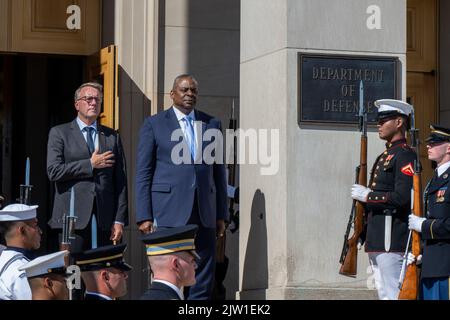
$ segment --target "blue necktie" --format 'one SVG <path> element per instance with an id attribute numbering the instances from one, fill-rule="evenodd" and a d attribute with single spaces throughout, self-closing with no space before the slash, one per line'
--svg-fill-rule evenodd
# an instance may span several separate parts
<path id="1" fill-rule="evenodd" d="M 92 154 L 93 153 L 95 149 L 95 145 L 92 136 L 92 134 L 95 130 L 95 128 L 91 127 L 86 127 L 83 129 L 87 134 L 87 135 L 86 139 L 90 154 Z"/>
<path id="2" fill-rule="evenodd" d="M 192 158 L 193 159 L 195 160 L 195 138 L 194 129 L 192 124 L 193 120 L 191 117 L 187 116 L 182 119 L 184 120 L 186 124 L 186 128 L 187 142 L 189 146 Z"/>

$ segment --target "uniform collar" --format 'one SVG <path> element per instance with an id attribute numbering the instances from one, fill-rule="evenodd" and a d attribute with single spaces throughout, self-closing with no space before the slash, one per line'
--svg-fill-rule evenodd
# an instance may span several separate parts
<path id="1" fill-rule="evenodd" d="M 400 138 L 402 139 L 394 140 L 396 141 L 386 143 L 386 148 L 387 150 L 391 149 L 400 145 L 406 144 L 406 139 L 404 138 Z"/>
<path id="2" fill-rule="evenodd" d="M 9 246 L 7 246 L 5 250 L 15 251 L 20 253 L 24 255 L 24 256 L 30 260 L 33 260 L 35 257 L 36 259 L 36 253 L 33 252 L 33 251 L 22 248 L 15 247 Z"/>
<path id="3" fill-rule="evenodd" d="M 167 281 L 163 280 L 154 279 L 152 282 L 157 282 L 162 283 L 168 286 L 174 290 L 180 298 L 182 300 L 184 300 L 184 296 L 183 293 L 178 287 L 171 283 Z"/>
<path id="4" fill-rule="evenodd" d="M 438 177 L 439 177 L 446 171 L 447 171 L 448 168 L 450 168 L 450 161 L 449 161 L 445 163 L 440 166 L 436 169 L 437 171 Z"/>
<path id="5" fill-rule="evenodd" d="M 84 293 L 87 295 L 91 295 L 100 297 L 106 300 L 114 300 L 111 297 L 98 293 L 87 291 Z"/>

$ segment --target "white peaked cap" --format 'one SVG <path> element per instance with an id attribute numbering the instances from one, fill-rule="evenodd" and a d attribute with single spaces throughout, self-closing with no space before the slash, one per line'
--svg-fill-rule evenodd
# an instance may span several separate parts
<path id="1" fill-rule="evenodd" d="M 409 104 L 400 100 L 386 99 L 382 99 L 374 102 L 374 105 L 378 108 L 378 112 L 385 112 L 396 111 L 401 114 L 408 116 L 412 113 L 413 109 L 412 105 Z"/>
<path id="2" fill-rule="evenodd" d="M 39 257 L 19 267 L 18 271 L 25 271 L 28 278 L 35 277 L 35 276 L 44 275 L 52 272 L 52 269 L 55 269 L 65 267 L 64 257 L 69 254 L 69 251 L 65 250 L 54 253 L 42 256 Z"/>
<path id="3" fill-rule="evenodd" d="M 22 221 L 29 220 L 35 218 L 37 214 L 36 210 L 38 207 L 38 205 L 29 206 L 24 204 L 10 204 L 2 209 L 0 212 L 0 222 L 7 221 Z"/>

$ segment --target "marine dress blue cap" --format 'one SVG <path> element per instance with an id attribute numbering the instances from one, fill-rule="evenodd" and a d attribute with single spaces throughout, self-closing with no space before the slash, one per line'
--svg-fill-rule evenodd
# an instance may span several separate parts
<path id="1" fill-rule="evenodd" d="M 64 258 L 69 254 L 69 251 L 66 250 L 42 256 L 39 257 L 30 261 L 18 268 L 19 271 L 25 271 L 27 278 L 40 277 L 52 273 L 65 275 L 66 273 L 65 262 Z"/>
<path id="2" fill-rule="evenodd" d="M 37 213 L 36 210 L 39 207 L 36 205 L 30 206 L 23 204 L 16 203 L 18 204 L 11 204 L 3 208 L 0 212 L 0 222 L 11 221 L 22 221 L 29 220 L 35 218 Z"/>
<path id="3" fill-rule="evenodd" d="M 123 256 L 126 249 L 126 244 L 121 244 L 117 245 L 112 245 L 104 246 L 78 253 L 74 254 L 75 264 L 79 266 L 82 271 L 93 271 L 112 267 L 120 270 L 127 271 L 132 270 L 132 267 L 125 262 Z"/>
<path id="4" fill-rule="evenodd" d="M 430 125 L 431 132 L 429 137 L 425 140 L 428 143 L 450 142 L 450 129 L 442 126 L 434 125 Z"/>
<path id="5" fill-rule="evenodd" d="M 152 233 L 142 235 L 141 240 L 146 244 L 146 252 L 148 256 L 152 256 L 168 254 L 184 251 L 189 251 L 195 258 L 200 259 L 200 256 L 195 251 L 195 245 L 194 241 L 198 227 L 197 225 L 187 225 L 184 226 L 162 229 L 156 231 Z"/>
<path id="6" fill-rule="evenodd" d="M 377 119 L 378 121 L 386 119 L 393 118 L 398 116 L 402 116 L 407 118 L 412 113 L 413 109 L 412 105 L 409 104 L 400 100 L 388 99 L 381 99 L 374 102 L 374 105 L 378 108 Z"/>

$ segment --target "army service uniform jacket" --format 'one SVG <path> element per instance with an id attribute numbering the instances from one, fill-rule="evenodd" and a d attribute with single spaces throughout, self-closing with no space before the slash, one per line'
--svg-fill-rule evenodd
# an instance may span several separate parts
<path id="1" fill-rule="evenodd" d="M 176 291 L 167 285 L 163 283 L 154 281 L 151 285 L 149 289 L 141 296 L 140 300 L 181 300 L 179 296 Z"/>
<path id="2" fill-rule="evenodd" d="M 411 212 L 410 203 L 412 183 L 413 183 L 415 153 L 406 143 L 406 139 L 401 139 L 394 142 L 386 144 L 386 150 L 376 160 L 371 172 L 371 177 L 368 187 L 373 191 L 368 194 L 366 205 L 367 228 L 365 248 L 366 252 L 404 252 L 406 246 L 408 235 L 408 216 Z"/>
<path id="3" fill-rule="evenodd" d="M 441 176 L 432 179 L 428 185 L 424 193 L 425 203 L 425 209 L 426 219 L 423 223 L 421 237 L 423 244 L 422 273 L 421 274 L 422 278 L 445 277 L 450 277 L 450 192 L 449 188 L 450 184 L 450 167 Z"/>

